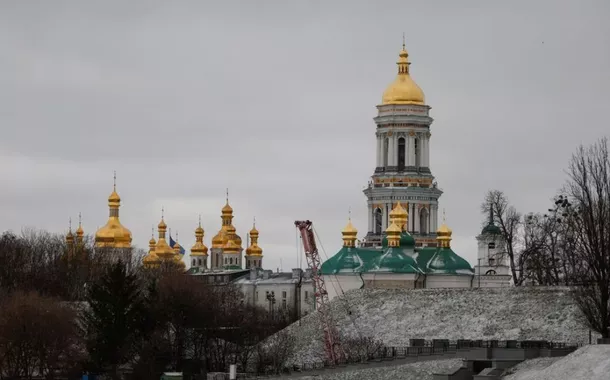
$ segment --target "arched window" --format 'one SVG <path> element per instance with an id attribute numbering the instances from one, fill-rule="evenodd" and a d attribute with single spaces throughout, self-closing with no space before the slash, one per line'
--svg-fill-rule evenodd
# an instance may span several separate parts
<path id="1" fill-rule="evenodd" d="M 232 266 L 233 263 L 233 258 L 230 258 L 229 261 Z"/>
<path id="2" fill-rule="evenodd" d="M 428 232 L 428 213 L 426 209 L 422 208 L 420 212 L 420 233 L 423 234 L 427 234 Z"/>
<path id="3" fill-rule="evenodd" d="M 405 148 L 406 148 L 405 144 L 405 140 L 402 136 L 398 141 L 398 170 L 404 170 L 405 164 Z"/>
<path id="4" fill-rule="evenodd" d="M 492 242 L 488 243 L 488 249 L 490 250 L 495 249 L 495 242 Z"/>
<path id="5" fill-rule="evenodd" d="M 414 148 L 415 162 L 415 166 L 418 167 L 420 166 L 420 144 L 419 139 L 415 138 L 414 141 Z"/>
<path id="6" fill-rule="evenodd" d="M 202 264 L 202 259 L 200 259 L 202 258 L 198 259 L 198 263 L 200 267 Z"/>
<path id="7" fill-rule="evenodd" d="M 387 137 L 384 141 L 383 156 L 383 166 L 386 167 L 388 166 L 389 156 L 389 140 Z"/>
<path id="8" fill-rule="evenodd" d="M 374 233 L 377 234 L 381 234 L 382 232 L 382 211 L 380 208 L 376 208 L 374 212 Z"/>
<path id="9" fill-rule="evenodd" d="M 193 259 L 192 262 L 192 266 L 196 266 L 196 259 Z"/>

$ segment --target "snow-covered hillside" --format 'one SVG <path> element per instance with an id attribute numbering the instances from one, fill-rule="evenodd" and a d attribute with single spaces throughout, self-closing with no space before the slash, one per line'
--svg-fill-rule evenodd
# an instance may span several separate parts
<path id="1" fill-rule="evenodd" d="M 350 291 L 331 302 L 332 313 L 341 335 L 357 336 L 357 329 L 363 335 L 380 339 L 388 346 L 407 346 L 411 338 L 439 339 L 530 340 L 543 340 L 573 343 L 588 342 L 588 329 L 581 323 L 579 311 L 570 296 L 568 288 L 518 287 L 502 288 L 390 290 L 386 289 L 363 289 Z M 314 313 L 288 327 L 288 331 L 295 335 L 298 349 L 294 357 L 294 362 L 307 362 L 320 360 L 323 352 L 318 316 Z"/>
<path id="2" fill-rule="evenodd" d="M 562 358 L 549 358 L 528 360 L 518 365 L 509 371 L 514 373 L 503 378 L 507 380 L 570 380 L 574 379 L 601 380 L 607 380 L 610 376 L 610 345 L 592 345 L 583 347 L 569 355 Z"/>
<path id="3" fill-rule="evenodd" d="M 317 376 L 305 376 L 294 378 L 301 380 L 396 380 L 433 380 L 433 373 L 443 373 L 446 371 L 458 368 L 462 365 L 462 360 L 458 359 L 443 360 L 425 361 L 395 366 L 365 369 L 351 370 L 347 367 L 345 372 L 329 374 L 324 374 Z"/>

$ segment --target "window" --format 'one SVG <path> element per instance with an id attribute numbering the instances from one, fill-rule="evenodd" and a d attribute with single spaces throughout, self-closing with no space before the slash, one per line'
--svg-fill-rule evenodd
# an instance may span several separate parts
<path id="1" fill-rule="evenodd" d="M 389 141 L 387 137 L 384 141 L 383 156 L 383 166 L 386 167 L 387 167 L 388 163 L 389 151 Z"/>
<path id="2" fill-rule="evenodd" d="M 398 141 L 398 170 L 404 170 L 405 164 L 405 140 L 402 136 Z"/>
<path id="3" fill-rule="evenodd" d="M 376 208 L 374 212 L 374 233 L 377 234 L 381 234 L 382 232 L 382 211 L 380 208 Z"/>
<path id="4" fill-rule="evenodd" d="M 257 290 L 255 293 L 255 301 L 258 301 L 259 297 L 259 294 Z"/>
<path id="5" fill-rule="evenodd" d="M 233 258 L 229 258 L 231 259 L 229 260 L 231 265 L 233 264 Z"/>
<path id="6" fill-rule="evenodd" d="M 287 303 L 286 299 L 283 299 L 282 302 L 282 308 L 286 309 L 287 307 Z"/>
<path id="7" fill-rule="evenodd" d="M 200 267 L 202 264 L 202 259 L 198 259 L 199 265 Z"/>
<path id="8" fill-rule="evenodd" d="M 495 242 L 490 242 L 488 245 L 488 249 L 495 249 Z"/>
<path id="9" fill-rule="evenodd" d="M 308 300 L 309 298 L 309 294 L 307 290 L 306 292 L 305 290 L 304 295 L 305 300 Z"/>
<path id="10" fill-rule="evenodd" d="M 287 292 L 286 291 L 282 291 L 282 298 L 285 298 L 283 299 L 287 298 Z"/>
<path id="11" fill-rule="evenodd" d="M 196 266 L 196 259 L 193 259 L 192 262 L 192 266 Z"/>
<path id="12" fill-rule="evenodd" d="M 420 143 L 418 138 L 414 139 L 414 148 L 415 162 L 415 166 L 418 167 L 420 166 Z"/>

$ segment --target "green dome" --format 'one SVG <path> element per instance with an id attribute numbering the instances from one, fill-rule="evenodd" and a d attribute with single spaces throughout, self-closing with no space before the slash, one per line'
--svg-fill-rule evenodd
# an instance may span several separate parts
<path id="1" fill-rule="evenodd" d="M 472 274 L 473 270 L 469 263 L 464 259 L 458 255 L 450 248 L 438 248 L 437 251 L 427 264 L 427 272 L 435 274 Z"/>
<path id="2" fill-rule="evenodd" d="M 336 254 L 323 263 L 320 270 L 321 274 L 329 275 L 343 272 L 352 273 L 361 271 L 364 263 L 358 253 L 358 249 L 353 247 L 342 247 L 342 249 Z"/>
<path id="3" fill-rule="evenodd" d="M 415 239 L 407 232 L 402 232 L 401 234 L 400 243 L 400 247 L 406 247 L 411 248 L 415 247 Z M 388 247 L 388 242 L 387 235 L 383 237 L 382 242 L 382 248 L 385 248 L 384 249 Z"/>
<path id="4" fill-rule="evenodd" d="M 501 230 L 499 227 L 492 223 L 490 223 L 483 228 L 481 233 L 484 234 L 495 234 L 493 235 L 501 234 Z"/>
<path id="5" fill-rule="evenodd" d="M 403 273 L 423 273 L 413 258 L 405 253 L 403 249 L 392 247 L 384 251 L 381 255 L 371 262 L 366 272 L 380 272 Z"/>

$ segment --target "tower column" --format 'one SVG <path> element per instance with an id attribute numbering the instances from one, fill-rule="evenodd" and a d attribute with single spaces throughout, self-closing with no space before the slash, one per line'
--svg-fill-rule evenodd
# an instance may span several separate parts
<path id="1" fill-rule="evenodd" d="M 422 144 L 422 155 L 421 166 L 424 167 L 429 167 L 428 162 L 428 141 L 426 136 L 422 134 L 420 139 Z"/>
<path id="2" fill-rule="evenodd" d="M 419 204 L 414 204 L 414 218 L 415 226 L 414 231 L 419 233 L 420 231 L 420 211 Z"/>
<path id="3" fill-rule="evenodd" d="M 373 231 L 374 219 L 373 208 L 372 204 L 368 204 L 367 206 L 368 212 L 368 232 L 372 232 Z"/>
<path id="4" fill-rule="evenodd" d="M 387 165 L 390 167 L 395 166 L 394 161 L 395 152 L 394 145 L 394 135 L 393 135 L 388 138 L 388 161 Z"/>
<path id="5" fill-rule="evenodd" d="M 408 143 L 409 147 L 408 152 L 409 150 L 408 157 L 408 166 L 415 166 L 415 137 L 413 136 L 408 136 Z"/>

